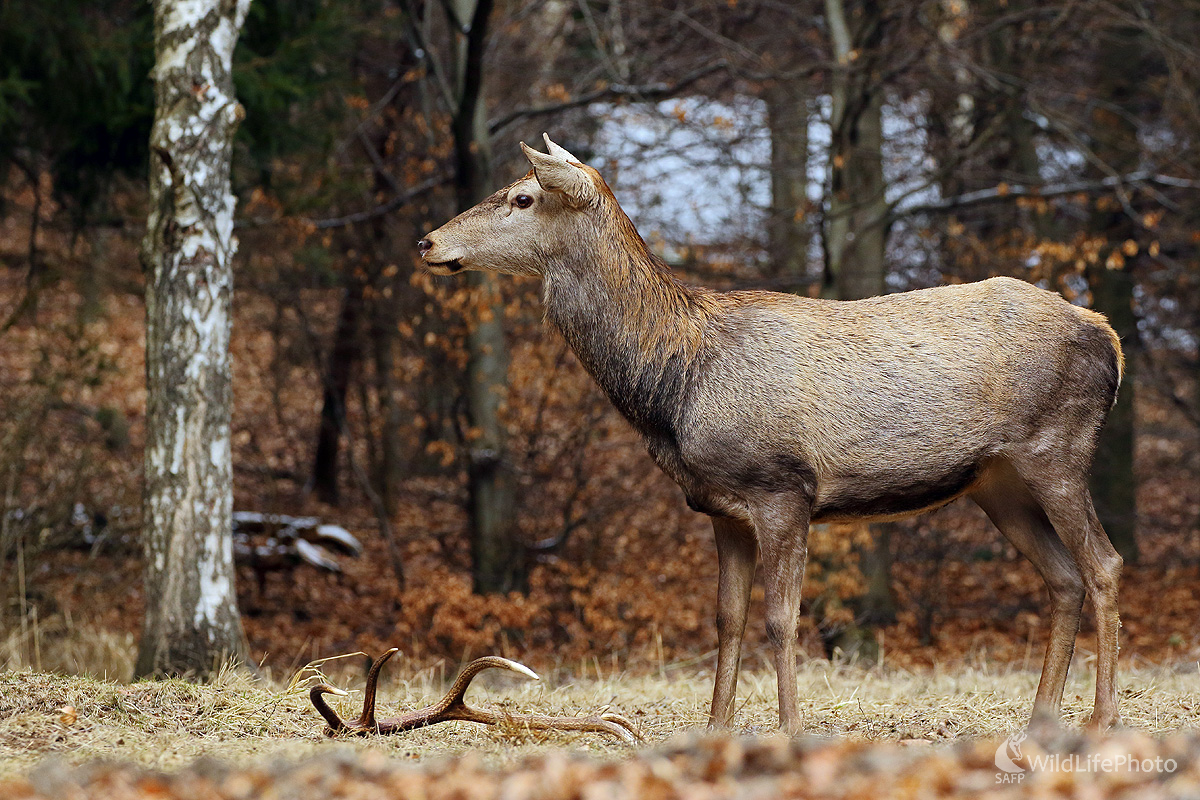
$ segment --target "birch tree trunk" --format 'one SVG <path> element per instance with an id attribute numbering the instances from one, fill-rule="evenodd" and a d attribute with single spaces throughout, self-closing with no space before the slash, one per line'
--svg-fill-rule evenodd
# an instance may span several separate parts
<path id="1" fill-rule="evenodd" d="M 234 98 L 231 71 L 233 51 L 251 0 L 155 0 L 156 112 L 150 143 L 150 209 L 142 256 L 146 275 L 147 332 L 146 337 L 147 413 L 143 526 L 146 613 L 136 675 L 184 674 L 209 675 L 230 657 L 245 659 L 246 646 L 236 601 L 231 541 L 232 480 L 230 435 L 231 393 L 229 350 L 234 204 L 230 186 L 231 141 L 244 112 Z"/>

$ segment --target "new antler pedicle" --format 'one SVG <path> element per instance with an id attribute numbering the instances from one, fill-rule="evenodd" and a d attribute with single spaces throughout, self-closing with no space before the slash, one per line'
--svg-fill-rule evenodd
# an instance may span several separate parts
<path id="1" fill-rule="evenodd" d="M 619 715 L 609 713 L 586 717 L 570 717 L 533 714 L 517 714 L 476 708 L 465 704 L 464 695 L 471 681 L 482 671 L 493 668 L 509 670 L 539 681 L 538 675 L 520 663 L 494 656 L 479 658 L 468 664 L 458 676 L 445 696 L 437 703 L 393 718 L 375 719 L 375 704 L 378 678 L 383 666 L 399 649 L 393 647 L 374 661 L 367 675 L 363 711 L 357 721 L 343 721 L 323 698 L 324 694 L 346 696 L 346 692 L 324 683 L 312 687 L 309 694 L 312 703 L 327 722 L 326 735 L 349 734 L 357 735 L 391 734 L 412 730 L 441 722 L 458 720 L 493 725 L 503 725 L 534 730 L 552 730 L 608 733 L 632 744 L 641 738 L 631 722 Z"/>

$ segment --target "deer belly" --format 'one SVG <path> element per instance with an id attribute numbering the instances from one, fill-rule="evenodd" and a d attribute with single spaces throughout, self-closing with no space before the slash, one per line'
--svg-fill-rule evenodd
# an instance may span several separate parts
<path id="1" fill-rule="evenodd" d="M 858 519 L 898 518 L 937 508 L 968 492 L 978 480 L 980 473 L 978 464 L 970 463 L 947 470 L 919 475 L 891 473 L 880 473 L 838 477 L 818 482 L 818 491 L 812 517 L 813 521 L 830 521 Z"/>

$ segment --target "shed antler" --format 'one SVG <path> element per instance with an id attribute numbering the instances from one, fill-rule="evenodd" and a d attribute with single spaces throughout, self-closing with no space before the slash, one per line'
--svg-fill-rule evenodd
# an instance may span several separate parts
<path id="1" fill-rule="evenodd" d="M 374 661 L 367 675 L 362 714 L 357 721 L 348 722 L 341 719 L 323 698 L 324 694 L 346 696 L 346 692 L 324 683 L 312 687 L 309 694 L 312 703 L 327 722 L 326 734 L 332 736 L 347 733 L 356 735 L 391 734 L 412 730 L 441 722 L 458 720 L 495 725 L 508 725 L 535 730 L 551 730 L 607 733 L 632 744 L 641 738 L 631 722 L 620 715 L 608 713 L 586 717 L 554 716 L 535 714 L 514 714 L 471 707 L 465 703 L 464 695 L 471 681 L 482 671 L 493 668 L 509 670 L 539 681 L 538 675 L 522 664 L 496 656 L 482 657 L 471 662 L 462 670 L 445 696 L 435 704 L 391 718 L 375 719 L 375 708 L 378 679 L 383 665 L 399 650 L 393 647 Z"/>

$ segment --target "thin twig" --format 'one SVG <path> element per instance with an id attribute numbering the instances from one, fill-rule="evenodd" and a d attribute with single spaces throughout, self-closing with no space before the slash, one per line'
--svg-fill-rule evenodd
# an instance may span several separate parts
<path id="1" fill-rule="evenodd" d="M 439 174 L 413 187 L 405 192 L 374 208 L 338 217 L 307 220 L 316 228 L 322 230 L 338 228 L 372 220 L 392 212 L 408 204 L 430 192 L 450 182 L 450 175 Z"/>
<path id="2" fill-rule="evenodd" d="M 405 194 L 405 190 L 388 168 L 379 152 L 363 130 L 358 130 L 357 138 L 364 151 L 368 156 L 375 168 L 377 173 L 391 189 L 396 196 L 401 196 Z"/>
<path id="3" fill-rule="evenodd" d="M 519 120 L 552 114 L 605 100 L 620 98 L 632 98 L 645 101 L 671 98 L 701 79 L 717 72 L 728 69 L 729 65 L 724 59 L 694 71 L 673 84 L 657 83 L 634 85 L 614 83 L 562 102 L 518 109 L 488 122 L 488 132 L 493 135 Z"/>
<path id="4" fill-rule="evenodd" d="M 915 205 L 893 211 L 888 221 L 926 213 L 942 213 L 995 201 L 1019 198 L 1045 198 L 1115 189 L 1122 186 L 1141 184 L 1181 189 L 1200 190 L 1200 181 L 1140 171 L 1123 175 L 1110 176 L 1095 180 L 1039 185 L 1003 184 L 962 194 L 937 201 Z"/>

